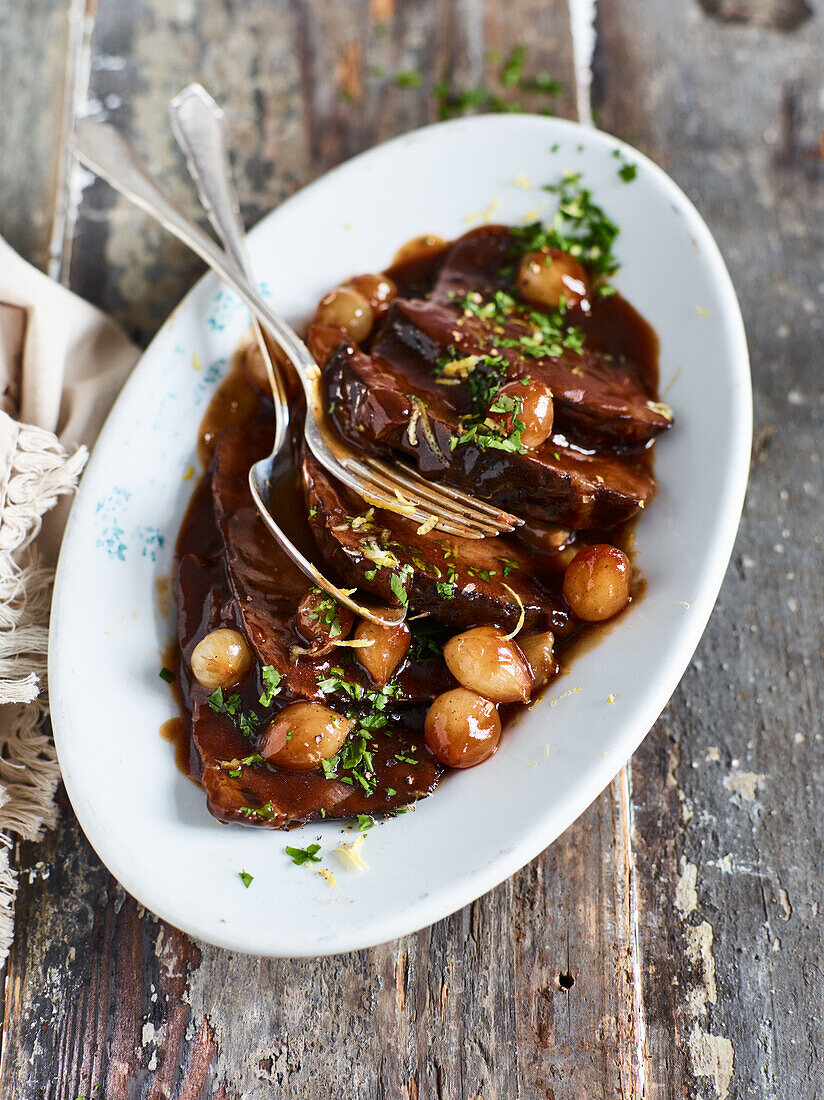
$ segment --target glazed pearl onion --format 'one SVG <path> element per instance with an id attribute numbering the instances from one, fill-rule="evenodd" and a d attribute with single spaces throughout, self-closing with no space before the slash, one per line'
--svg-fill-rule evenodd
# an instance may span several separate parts
<path id="1" fill-rule="evenodd" d="M 551 434 L 554 416 L 553 397 L 552 392 L 546 384 L 539 380 L 533 380 L 526 383 L 515 381 L 507 384 L 500 389 L 491 403 L 491 409 L 510 404 L 505 400 L 501 403 L 501 397 L 515 399 L 516 405 L 512 412 L 499 412 L 489 411 L 488 416 L 502 423 L 507 434 L 513 430 L 515 420 L 520 421 L 524 426 L 521 435 L 521 441 L 524 446 L 530 449 L 541 446 Z"/>
<path id="2" fill-rule="evenodd" d="M 497 709 L 494 703 L 473 691 L 461 687 L 442 694 L 435 699 L 428 710 L 425 721 L 425 740 L 434 757 L 443 764 L 455 768 L 468 768 L 481 763 L 493 755 L 499 744 L 501 733 L 501 724 Z"/>
<path id="3" fill-rule="evenodd" d="M 317 307 L 315 318 L 315 323 L 338 329 L 345 333 L 356 342 L 364 341 L 371 332 L 374 320 L 373 310 L 366 298 L 351 287 L 341 286 L 324 296 Z"/>
<path id="4" fill-rule="evenodd" d="M 252 656 L 245 638 L 238 631 L 228 628 L 220 628 L 207 634 L 196 646 L 191 657 L 191 668 L 196 681 L 211 692 L 219 688 L 227 689 L 238 685 L 248 674 L 252 666 Z"/>
<path id="5" fill-rule="evenodd" d="M 522 296 L 536 305 L 557 309 L 563 298 L 569 306 L 577 306 L 588 297 L 587 273 L 584 267 L 568 253 L 548 248 L 524 254 L 519 265 L 516 282 Z"/>
<path id="6" fill-rule="evenodd" d="M 536 685 L 543 686 L 548 682 L 555 670 L 554 651 L 554 634 L 548 631 L 528 636 L 519 635 L 518 641 L 519 647 L 526 658 Z"/>
<path id="7" fill-rule="evenodd" d="M 332 758 L 343 745 L 350 731 L 350 722 L 343 716 L 322 704 L 310 702 L 298 702 L 286 706 L 265 729 L 260 742 L 259 753 L 270 763 L 289 770 L 310 770 L 319 767 L 321 761 Z"/>
<path id="8" fill-rule="evenodd" d="M 586 547 L 578 552 L 565 571 L 563 585 L 563 594 L 572 611 L 582 620 L 592 622 L 603 621 L 615 615 L 625 607 L 629 600 L 632 571 L 629 559 L 620 549 L 605 543 Z"/>
<path id="9" fill-rule="evenodd" d="M 429 253 L 440 250 L 446 243 L 442 237 L 434 234 L 427 234 L 412 239 L 405 243 L 397 252 L 393 260 L 393 264 L 401 264 L 424 258 Z"/>
<path id="10" fill-rule="evenodd" d="M 405 623 L 390 627 L 378 624 L 363 619 L 357 626 L 354 636 L 356 640 L 372 641 L 370 647 L 356 648 L 355 653 L 359 662 L 366 669 L 376 686 L 383 687 L 391 678 L 405 657 L 410 647 L 412 638 L 410 630 Z"/>
<path id="11" fill-rule="evenodd" d="M 364 274 L 353 278 L 348 282 L 350 286 L 367 300 L 376 317 L 384 313 L 391 303 L 397 296 L 397 286 L 391 278 L 383 274 Z"/>
<path id="12" fill-rule="evenodd" d="M 532 677 L 528 664 L 516 643 L 506 637 L 503 631 L 494 626 L 480 626 L 453 637 L 444 646 L 443 653 L 448 669 L 463 687 L 482 695 L 495 702 L 528 702 L 532 687 Z"/>
<path id="13" fill-rule="evenodd" d="M 299 604 L 296 616 L 297 627 L 300 633 L 307 641 L 333 647 L 336 642 L 347 638 L 354 622 L 354 614 L 346 607 L 340 604 L 330 595 L 316 586 L 308 591 Z"/>
<path id="14" fill-rule="evenodd" d="M 258 389 L 269 395 L 271 391 L 268 375 L 261 350 L 257 342 L 247 346 L 243 356 L 243 366 L 248 377 Z M 288 371 L 289 367 L 289 361 L 280 348 L 270 342 L 269 348 L 273 362 Z"/>

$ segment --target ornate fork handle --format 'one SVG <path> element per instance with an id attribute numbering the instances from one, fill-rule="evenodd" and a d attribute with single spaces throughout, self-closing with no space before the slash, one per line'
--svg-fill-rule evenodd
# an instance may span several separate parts
<path id="1" fill-rule="evenodd" d="M 186 86 L 170 103 L 170 119 L 173 132 L 182 151 L 208 217 L 233 260 L 251 284 L 253 279 L 244 229 L 236 193 L 232 184 L 228 129 L 224 112 L 200 84 Z M 273 361 L 258 320 L 253 315 L 253 327 L 267 373 L 274 401 L 275 435 L 274 449 L 278 449 L 288 429 L 289 411 L 286 392 L 278 365 Z"/>

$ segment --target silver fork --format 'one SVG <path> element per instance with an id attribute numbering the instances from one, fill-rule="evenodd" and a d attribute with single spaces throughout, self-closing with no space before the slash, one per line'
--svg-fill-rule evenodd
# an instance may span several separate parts
<path id="1" fill-rule="evenodd" d="M 203 206 L 211 223 L 230 255 L 251 284 L 253 278 L 229 156 L 228 129 L 224 112 L 203 87 L 196 83 L 185 87 L 170 103 L 169 112 L 173 133 L 183 153 Z M 250 467 L 249 478 L 250 489 L 261 517 L 274 537 L 296 563 L 325 590 L 360 616 L 390 625 L 403 620 L 403 609 L 375 608 L 352 600 L 350 592 L 341 590 L 324 576 L 298 549 L 272 517 L 267 504 L 271 485 L 294 476 L 292 449 L 287 437 L 290 419 L 288 402 L 279 366 L 272 358 L 259 321 L 253 313 L 253 330 L 265 364 L 274 403 L 275 436 L 271 455 Z M 223 166 L 221 171 L 214 171 L 214 165 Z"/>
<path id="2" fill-rule="evenodd" d="M 289 355 L 303 355 L 312 362 L 310 355 L 288 325 L 281 321 L 259 297 L 233 259 L 219 249 L 211 239 L 185 217 L 141 163 L 127 141 L 111 126 L 88 119 L 80 119 L 70 143 L 72 150 L 80 160 L 142 209 L 154 217 L 205 260 L 238 294 L 258 319 L 274 330 L 285 353 Z M 404 621 L 407 609 L 361 603 L 352 599 L 352 590 L 342 590 L 327 579 L 320 571 L 295 545 L 270 514 L 267 504 L 270 485 L 294 472 L 291 449 L 284 433 L 280 450 L 261 463 L 255 464 L 250 471 L 250 487 L 262 519 L 283 550 L 311 580 L 359 616 L 389 627 Z"/>
<path id="3" fill-rule="evenodd" d="M 410 476 L 380 462 L 388 474 L 370 472 L 375 469 L 331 431 L 326 419 L 320 369 L 305 344 L 288 324 L 260 297 L 233 259 L 224 252 L 177 208 L 120 133 L 111 126 L 86 117 L 78 122 L 70 145 L 79 159 L 146 212 L 153 216 L 212 267 L 270 330 L 295 369 L 305 392 L 307 408 L 304 430 L 307 445 L 322 465 L 369 503 L 409 516 L 428 528 L 435 526 L 458 537 L 483 538 L 514 527 L 520 520 L 448 487 L 424 482 L 426 495 L 415 493 Z M 346 593 L 330 584 L 286 537 L 268 510 L 268 491 L 282 469 L 282 460 L 289 448 L 282 449 L 250 470 L 250 487 L 266 525 L 304 572 L 356 613 L 377 622 L 400 621 L 404 610 L 355 604 Z"/>
<path id="4" fill-rule="evenodd" d="M 189 172 L 197 188 L 201 203 L 212 225 L 227 251 L 250 283 L 254 283 L 237 194 L 233 184 L 229 154 L 229 134 L 225 113 L 201 85 L 193 82 L 170 101 L 169 112 L 172 131 L 184 155 Z M 279 450 L 289 429 L 290 413 L 286 391 L 280 369 L 272 356 L 257 317 L 252 314 L 252 328 L 265 368 L 273 398 L 275 429 L 273 452 Z M 224 171 L 218 172 L 211 169 L 212 164 L 224 164 Z"/>
<path id="5" fill-rule="evenodd" d="M 209 219 L 229 252 L 249 281 L 253 283 L 245 242 L 245 232 L 240 218 L 239 203 L 233 184 L 226 115 L 201 84 L 193 83 L 185 88 L 169 105 L 172 129 L 181 148 Z M 435 526 L 464 537 L 485 537 L 503 530 L 511 531 L 520 520 L 448 487 L 435 486 L 409 467 L 396 463 L 391 465 L 371 456 L 365 456 L 339 446 L 337 438 L 332 443 L 320 424 L 323 443 L 337 461 L 334 466 L 312 446 L 313 451 L 324 466 L 360 494 L 371 493 L 370 503 L 382 500 L 383 506 L 399 510 L 396 499 L 382 497 L 380 489 L 402 495 L 426 515 L 425 523 L 430 524 L 429 514 L 438 505 L 446 515 L 435 517 Z M 280 386 L 280 396 L 284 394 L 277 367 L 270 359 L 260 326 L 256 321 L 256 335 L 266 362 L 274 392 L 273 374 Z M 262 464 L 253 479 L 259 483 L 265 479 L 266 468 Z M 272 454 L 279 450 L 280 438 L 277 429 Z M 357 480 L 344 477 L 339 466 L 344 466 Z M 279 417 L 276 402 L 276 430 L 284 417 Z"/>
<path id="6" fill-rule="evenodd" d="M 446 485 L 430 482 L 406 465 L 361 455 L 334 433 L 327 419 L 317 363 L 292 328 L 261 300 L 233 260 L 229 260 L 206 235 L 184 217 L 142 165 L 123 137 L 113 128 L 90 119 L 79 120 L 73 144 L 80 157 L 146 211 L 156 217 L 228 281 L 275 336 L 285 355 L 296 369 L 308 401 L 304 435 L 311 452 L 330 473 L 373 505 L 406 515 L 429 528 L 433 526 L 458 537 L 479 539 L 514 530 L 523 520 Z M 198 167 L 202 180 L 222 171 L 219 158 L 202 157 Z"/>

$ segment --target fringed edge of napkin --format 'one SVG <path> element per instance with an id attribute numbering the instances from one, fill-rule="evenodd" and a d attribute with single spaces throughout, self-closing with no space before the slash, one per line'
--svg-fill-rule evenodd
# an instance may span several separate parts
<path id="1" fill-rule="evenodd" d="M 50 431 L 17 423 L 0 412 L 0 637 L 0 889 L 0 962 L 6 958 L 11 943 L 17 879 L 9 859 L 13 833 L 24 839 L 35 840 L 56 823 L 54 797 L 60 774 L 54 747 L 45 725 L 48 706 L 45 695 L 39 694 L 46 683 L 49 614 L 54 571 L 43 563 L 32 543 L 40 530 L 43 516 L 57 503 L 59 497 L 74 490 L 89 454 L 84 446 L 68 453 Z"/>

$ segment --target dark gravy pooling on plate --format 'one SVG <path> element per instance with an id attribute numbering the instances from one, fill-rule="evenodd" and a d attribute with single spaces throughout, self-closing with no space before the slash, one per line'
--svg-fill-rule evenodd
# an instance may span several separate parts
<path id="1" fill-rule="evenodd" d="M 446 771 L 478 764 L 493 754 L 516 713 L 537 698 L 580 648 L 602 635 L 642 593 L 642 582 L 630 567 L 632 528 L 654 497 L 654 439 L 672 424 L 672 414 L 658 399 L 658 341 L 648 323 L 599 274 L 565 252 L 545 246 L 528 249 L 523 230 L 485 225 L 450 243 L 430 236 L 408 243 L 385 273 L 358 276 L 323 297 L 306 338 L 323 372 L 330 420 L 342 440 L 360 452 L 406 462 L 428 477 L 509 511 L 525 521 L 514 533 L 480 540 L 458 539 L 396 510 L 377 509 L 338 483 L 301 446 L 302 408 L 293 399 L 295 478 L 272 487 L 271 507 L 294 539 L 334 583 L 407 608 L 406 625 L 392 632 L 361 623 L 308 580 L 282 552 L 257 514 L 248 486 L 248 468 L 271 450 L 273 410 L 260 354 L 252 344 L 242 348 L 205 414 L 197 440 L 205 468 L 178 533 L 172 584 L 178 615 L 177 640 L 164 663 L 173 670 L 181 717 L 164 735 L 175 743 L 177 764 L 205 790 L 209 811 L 222 821 L 283 829 L 314 819 L 391 815 L 433 792 Z"/>

